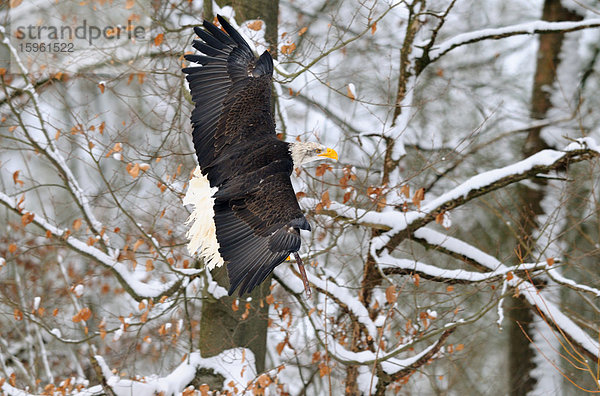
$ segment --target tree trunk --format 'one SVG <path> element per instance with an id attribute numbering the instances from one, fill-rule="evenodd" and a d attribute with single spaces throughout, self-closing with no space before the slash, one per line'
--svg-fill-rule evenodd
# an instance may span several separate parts
<path id="1" fill-rule="evenodd" d="M 533 359 L 535 355 L 534 350 L 524 333 L 528 333 L 533 320 L 533 313 L 528 305 L 520 298 L 514 298 L 510 312 L 509 339 L 509 363 L 510 395 L 525 395 L 534 388 L 537 380 L 530 375 L 535 367 Z M 544 119 L 552 105 L 551 100 L 551 92 L 548 88 L 553 86 L 556 81 L 556 74 L 560 61 L 559 57 L 564 36 L 560 33 L 540 35 L 536 69 L 532 88 L 531 109 L 531 118 L 536 119 Z M 536 260 L 536 256 L 531 257 L 535 249 L 535 242 L 532 236 L 538 226 L 537 221 L 538 216 L 544 213 L 540 204 L 546 194 L 545 189 L 546 184 L 544 180 L 537 180 L 535 189 L 525 185 L 519 186 L 518 192 L 520 236 L 518 249 L 521 261 Z M 573 13 L 562 6 L 559 0 L 545 0 L 543 9 L 542 20 L 551 21 L 571 21 L 582 19 L 578 15 Z M 525 158 L 548 147 L 546 143 L 541 137 L 542 128 L 538 127 L 529 130 L 522 153 Z"/>
<path id="2" fill-rule="evenodd" d="M 202 356 L 207 357 L 214 356 L 228 349 L 239 347 L 244 347 L 250 349 L 255 357 L 257 372 L 263 372 L 265 367 L 266 341 L 269 305 L 265 301 L 265 297 L 270 293 L 270 277 L 254 290 L 250 294 L 238 299 L 237 295 L 224 297 L 217 300 L 204 301 L 202 308 L 202 317 L 200 325 L 200 338 L 199 345 Z M 211 272 L 214 280 L 223 287 L 228 288 L 229 282 L 226 267 L 220 267 Z"/>
<path id="3" fill-rule="evenodd" d="M 235 309 L 235 302 L 238 298 L 234 296 L 203 302 L 199 346 L 203 357 L 215 356 L 225 350 L 237 347 L 249 348 L 254 354 L 256 362 L 256 369 L 258 373 L 264 371 L 265 365 L 269 305 L 265 302 L 265 298 L 270 292 L 271 277 L 268 277 L 261 285 L 254 289 L 252 293 L 241 298 Z M 278 0 L 243 1 L 235 0 L 233 1 L 216 1 L 221 6 L 232 5 L 236 13 L 236 21 L 240 23 L 246 20 L 260 18 L 266 23 L 266 38 L 269 43 L 272 56 L 276 59 L 277 49 Z M 222 287 L 229 288 L 229 282 L 226 268 L 222 267 L 212 271 L 212 276 Z M 205 15 L 205 19 L 212 19 L 212 15 Z M 210 9 L 205 6 L 205 13 Z"/>
<path id="4" fill-rule="evenodd" d="M 277 59 L 278 27 L 279 0 L 216 0 L 220 7 L 227 5 L 233 7 L 236 13 L 236 21 L 240 23 L 247 20 L 256 19 L 260 19 L 265 22 L 266 26 L 265 38 L 269 45 L 269 51 L 274 59 Z"/>

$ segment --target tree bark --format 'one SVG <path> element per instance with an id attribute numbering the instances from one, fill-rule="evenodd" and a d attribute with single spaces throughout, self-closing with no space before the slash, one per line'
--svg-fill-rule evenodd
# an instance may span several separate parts
<path id="1" fill-rule="evenodd" d="M 509 365 L 510 395 L 525 395 L 535 387 L 536 380 L 531 374 L 535 366 L 533 359 L 535 355 L 534 350 L 524 333 L 528 333 L 533 320 L 533 313 L 528 305 L 520 298 L 513 298 L 510 313 L 510 324 L 508 329 L 509 339 Z M 555 84 L 564 34 L 560 33 L 552 33 L 539 36 L 539 44 L 536 68 L 532 90 L 530 117 L 537 119 L 544 119 L 552 106 L 551 99 L 551 92 L 548 88 Z M 545 188 L 546 182 L 542 179 L 534 181 L 536 187 L 522 185 L 518 187 L 519 219 L 519 233 L 518 250 L 521 256 L 519 260 L 534 260 L 538 257 L 530 257 L 535 249 L 533 234 L 539 225 L 537 222 L 538 216 L 544 213 L 541 203 L 546 193 Z M 574 21 L 582 19 L 578 15 L 563 7 L 560 0 L 545 0 L 542 15 L 542 20 L 549 21 Z M 541 136 L 542 127 L 537 127 L 529 130 L 522 152 L 524 158 L 549 147 Z"/>
<path id="2" fill-rule="evenodd" d="M 277 59 L 278 27 L 279 0 L 216 0 L 220 7 L 227 5 L 232 6 L 236 13 L 236 19 L 238 23 L 248 20 L 255 19 L 260 19 L 265 22 L 266 26 L 265 38 L 269 45 L 269 51 L 274 59 Z"/>
<path id="3" fill-rule="evenodd" d="M 216 300 L 204 301 L 202 308 L 202 319 L 200 325 L 200 338 L 199 345 L 202 356 L 207 357 L 214 356 L 228 349 L 239 347 L 249 348 L 254 354 L 257 372 L 262 372 L 265 368 L 266 344 L 269 304 L 266 303 L 265 298 L 270 292 L 270 277 L 268 279 L 250 293 L 242 298 L 235 296 L 227 296 Z M 226 267 L 220 267 L 211 272 L 214 280 L 221 286 L 228 288 L 229 282 Z"/>

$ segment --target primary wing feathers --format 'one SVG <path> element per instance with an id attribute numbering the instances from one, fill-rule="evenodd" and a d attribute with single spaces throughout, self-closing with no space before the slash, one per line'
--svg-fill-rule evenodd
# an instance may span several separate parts
<path id="1" fill-rule="evenodd" d="M 186 55 L 184 59 L 202 66 L 184 68 L 195 106 L 191 116 L 193 128 L 193 141 L 201 171 L 209 180 L 211 187 L 219 187 L 214 197 L 214 218 L 220 254 L 227 264 L 230 281 L 230 295 L 239 287 L 240 295 L 251 290 L 259 284 L 291 253 L 300 250 L 300 229 L 310 229 L 297 202 L 290 180 L 293 164 L 288 144 L 277 139 L 271 107 L 271 84 L 274 62 L 266 50 L 259 58 L 255 57 L 246 41 L 230 24 L 218 15 L 219 21 L 224 31 L 205 20 L 203 28 L 193 28 L 200 40 L 194 40 L 192 46 L 203 55 Z"/>

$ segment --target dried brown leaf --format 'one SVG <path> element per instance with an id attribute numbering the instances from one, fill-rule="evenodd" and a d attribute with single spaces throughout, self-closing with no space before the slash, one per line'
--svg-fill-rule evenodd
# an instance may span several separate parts
<path id="1" fill-rule="evenodd" d="M 400 193 L 404 195 L 407 199 L 410 197 L 410 188 L 408 184 L 404 184 L 400 189 Z"/>
<path id="2" fill-rule="evenodd" d="M 321 202 L 325 208 L 329 208 L 331 206 L 331 202 L 328 189 L 326 191 L 322 193 L 321 200 Z"/>
<path id="3" fill-rule="evenodd" d="M 247 27 L 252 30 L 257 31 L 261 30 L 261 29 L 263 25 L 263 21 L 259 20 L 255 20 L 247 24 Z"/>
<path id="4" fill-rule="evenodd" d="M 21 216 L 22 225 L 25 226 L 29 224 L 33 221 L 35 216 L 33 213 L 28 212 L 24 214 Z"/>
<path id="5" fill-rule="evenodd" d="M 129 163 L 126 168 L 127 171 L 134 179 L 138 177 L 140 169 L 139 164 L 136 163 L 136 164 Z"/>
<path id="6" fill-rule="evenodd" d="M 395 285 L 390 285 L 386 290 L 385 294 L 386 296 L 386 300 L 388 304 L 392 304 L 396 302 L 397 300 L 397 291 Z"/>
<path id="7" fill-rule="evenodd" d="M 425 189 L 423 188 L 419 188 L 415 193 L 412 199 L 413 204 L 419 208 L 421 203 L 424 198 L 425 194 Z"/>
<path id="8" fill-rule="evenodd" d="M 420 275 L 417 273 L 416 272 L 413 276 L 415 286 L 418 287 L 419 287 L 420 281 Z"/>
<path id="9" fill-rule="evenodd" d="M 290 54 L 296 49 L 296 45 L 293 43 L 288 44 L 290 45 L 283 45 L 281 48 L 281 53 L 285 55 L 289 55 Z"/>
<path id="10" fill-rule="evenodd" d="M 350 86 L 348 84 L 347 89 L 347 95 L 351 100 L 355 100 L 356 98 L 354 93 Z"/>
<path id="11" fill-rule="evenodd" d="M 323 176 L 328 170 L 330 171 L 333 169 L 332 166 L 326 163 L 323 163 L 318 166 L 317 167 L 315 173 L 316 176 L 319 177 Z"/>
<path id="12" fill-rule="evenodd" d="M 18 170 L 13 173 L 13 181 L 16 186 L 16 184 L 23 185 L 24 183 L 23 181 L 18 179 L 19 173 L 20 175 L 20 170 Z"/>

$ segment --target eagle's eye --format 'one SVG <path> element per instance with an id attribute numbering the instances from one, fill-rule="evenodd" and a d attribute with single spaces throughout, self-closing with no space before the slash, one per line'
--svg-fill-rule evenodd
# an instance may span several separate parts
<path id="1" fill-rule="evenodd" d="M 314 151 L 316 154 L 320 154 L 322 151 L 320 148 L 316 148 Z"/>

